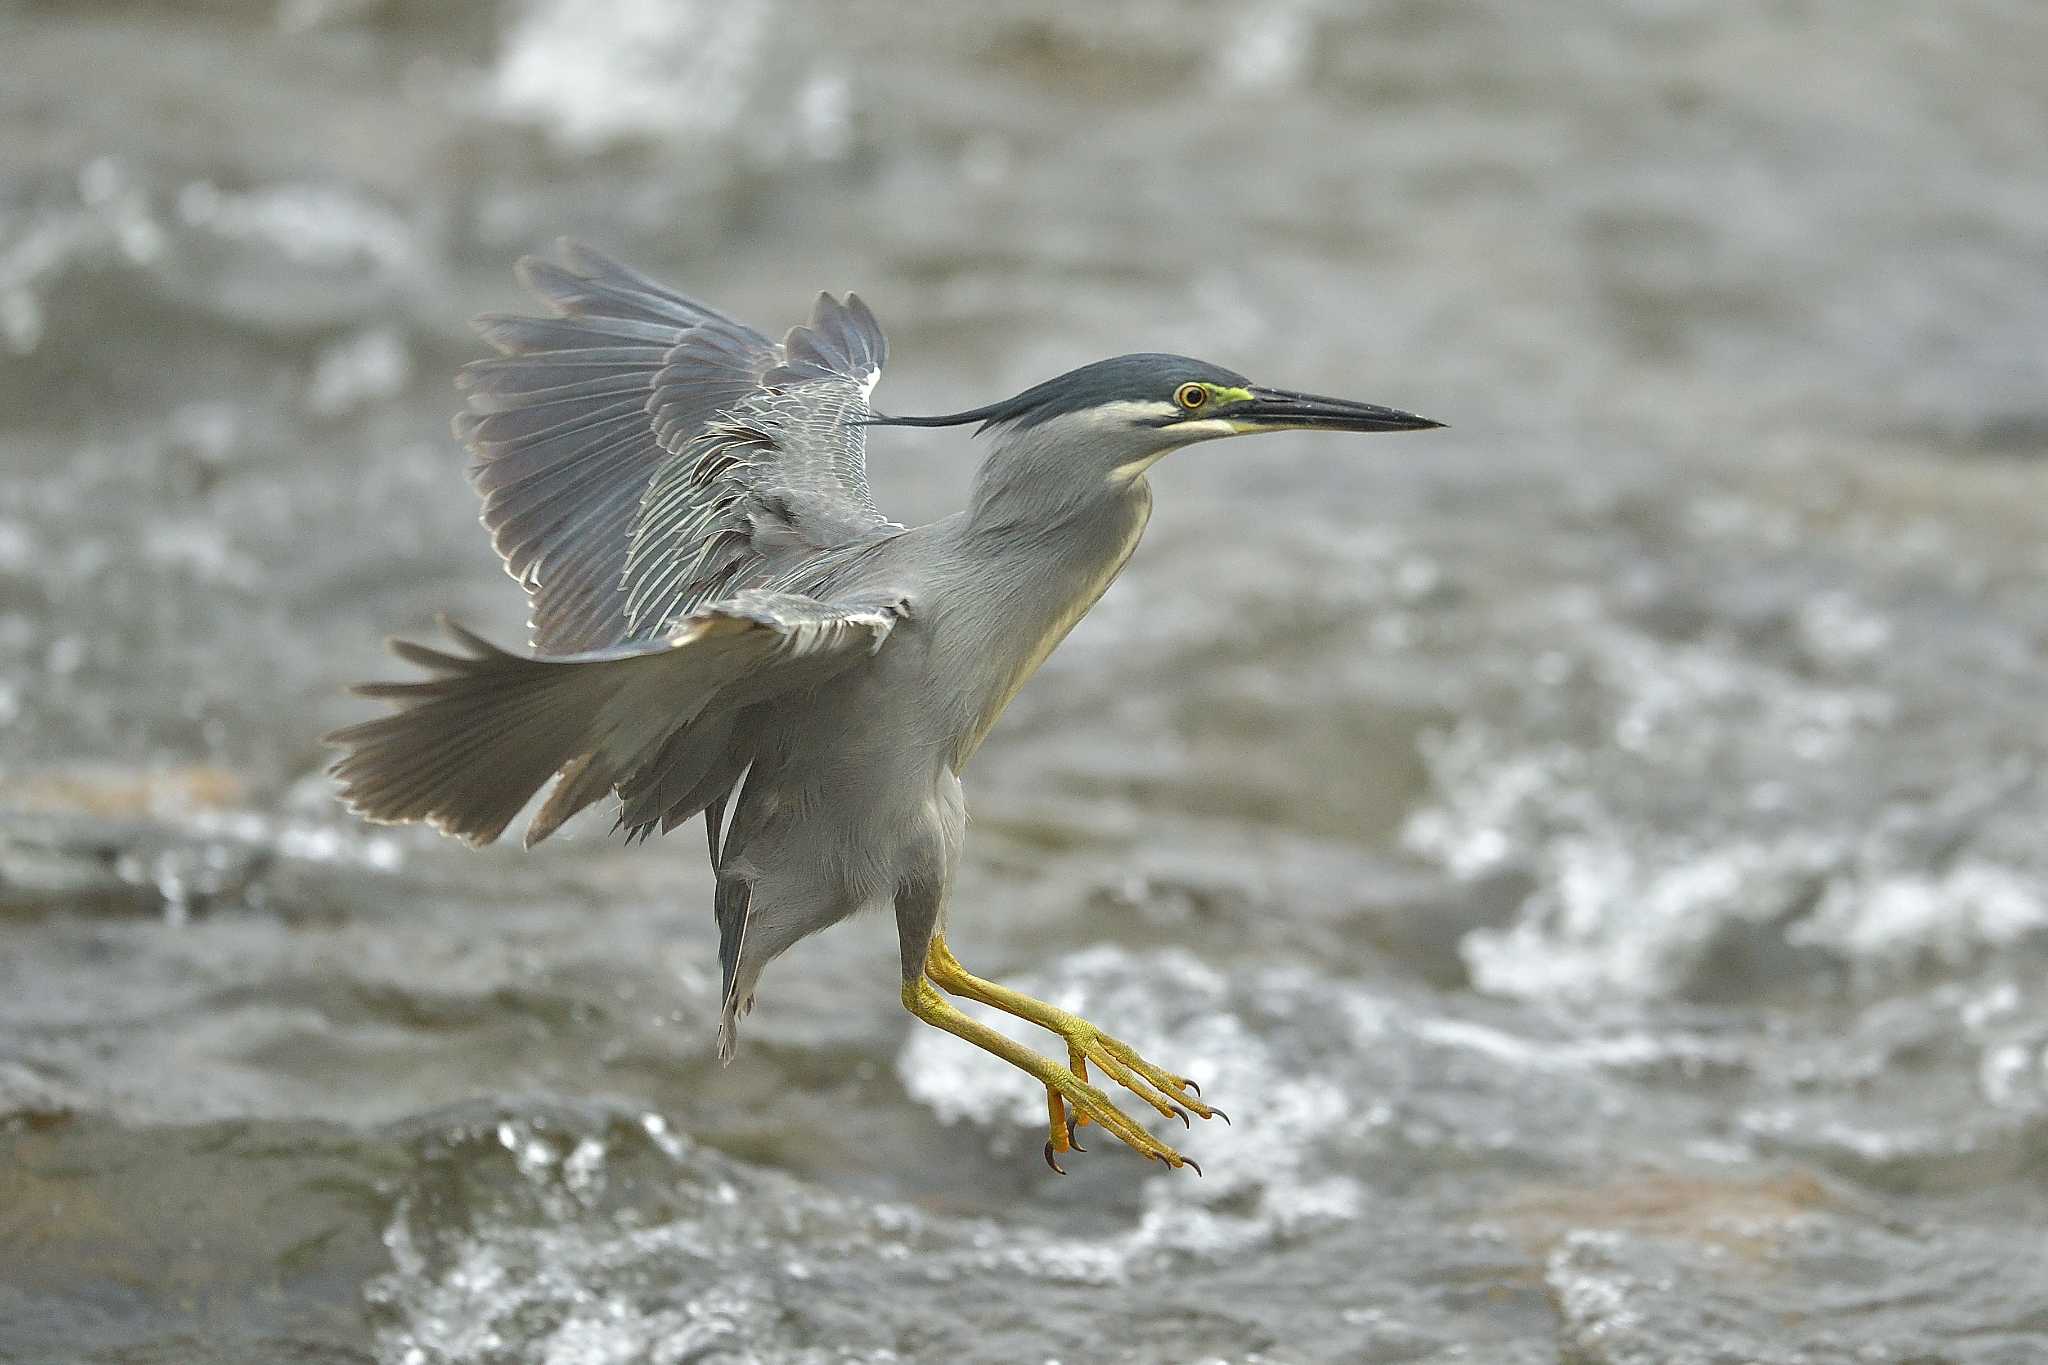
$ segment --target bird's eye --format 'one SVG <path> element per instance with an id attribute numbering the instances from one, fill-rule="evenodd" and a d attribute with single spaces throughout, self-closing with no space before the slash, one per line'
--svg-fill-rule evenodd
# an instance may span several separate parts
<path id="1" fill-rule="evenodd" d="M 1203 385 L 1196 383 L 1188 383 L 1181 386 L 1175 393 L 1175 401 L 1182 408 L 1189 411 L 1199 410 L 1208 400 L 1209 396 L 1207 389 Z"/>

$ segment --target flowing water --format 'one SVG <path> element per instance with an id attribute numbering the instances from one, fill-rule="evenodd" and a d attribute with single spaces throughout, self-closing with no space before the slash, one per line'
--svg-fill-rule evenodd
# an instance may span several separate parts
<path id="1" fill-rule="evenodd" d="M 943 6 L 888 0 L 189 1 L 0 9 L 0 1359 L 29 1362 L 1145 1362 L 2012 1363 L 2048 1358 L 2048 11 L 2030 0 L 1678 0 Z M 581 236 L 772 330 L 801 318 L 815 289 L 858 287 L 893 331 L 883 405 L 912 413 L 978 404 L 1101 354 L 1183 349 L 1277 383 L 1410 407 L 1453 424 L 1426 436 L 1267 438 L 1191 450 L 1153 471 L 1159 511 L 1132 568 L 1014 705 L 967 777 L 974 819 L 952 937 L 970 966 L 1075 1006 L 1205 1087 L 1236 1121 L 1179 1136 L 1207 1176 L 1148 1167 L 1101 1140 L 1059 1180 L 1039 1162 L 1043 1100 L 1020 1075 L 901 1014 L 889 923 L 845 924 L 775 965 L 734 1066 L 714 1062 L 715 936 L 696 831 L 626 851 L 591 817 L 532 855 L 353 824 L 331 800 L 317 735 L 372 711 L 339 691 L 444 610 L 509 640 L 524 613 L 486 546 L 446 423 L 471 312 L 520 306 L 508 264 L 561 232 Z M 963 432 L 887 431 L 873 440 L 877 495 L 904 520 L 956 507 L 976 457 Z"/>

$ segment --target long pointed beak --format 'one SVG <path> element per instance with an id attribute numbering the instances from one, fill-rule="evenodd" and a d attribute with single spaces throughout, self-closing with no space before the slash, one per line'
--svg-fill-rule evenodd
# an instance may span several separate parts
<path id="1" fill-rule="evenodd" d="M 1252 387 L 1252 399 L 1218 415 L 1225 420 L 1241 425 L 1244 431 L 1307 429 L 1376 432 L 1431 429 L 1442 427 L 1442 423 L 1401 410 L 1349 400 L 1269 388 Z"/>

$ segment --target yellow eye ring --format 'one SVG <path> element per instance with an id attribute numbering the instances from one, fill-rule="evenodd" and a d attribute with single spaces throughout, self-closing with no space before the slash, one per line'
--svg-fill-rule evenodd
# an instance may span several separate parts
<path id="1" fill-rule="evenodd" d="M 1189 411 L 1199 410 L 1208 400 L 1209 396 L 1208 390 L 1201 384 L 1192 382 L 1181 385 L 1174 394 L 1175 402 L 1182 408 Z"/>

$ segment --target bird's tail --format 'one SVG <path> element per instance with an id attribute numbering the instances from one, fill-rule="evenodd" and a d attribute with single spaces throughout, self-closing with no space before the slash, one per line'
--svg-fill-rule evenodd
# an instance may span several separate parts
<path id="1" fill-rule="evenodd" d="M 323 741 L 344 751 L 331 768 L 351 809 L 372 820 L 391 823 L 422 821 L 476 846 L 493 842 L 532 797 L 559 771 L 563 779 L 526 832 L 529 846 L 611 789 L 617 773 L 595 752 L 605 741 L 603 716 L 624 680 L 607 662 L 534 659 L 509 653 L 457 625 L 443 623 L 470 654 L 448 653 L 406 641 L 392 641 L 392 652 L 435 675 L 419 682 L 359 684 L 355 693 L 396 703 L 397 713 L 333 732 Z"/>

